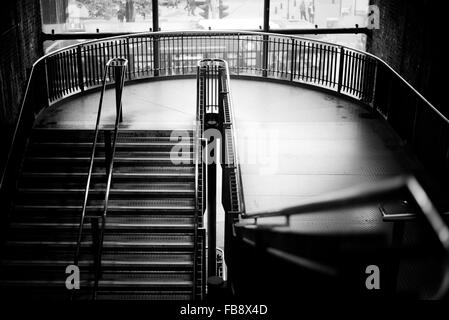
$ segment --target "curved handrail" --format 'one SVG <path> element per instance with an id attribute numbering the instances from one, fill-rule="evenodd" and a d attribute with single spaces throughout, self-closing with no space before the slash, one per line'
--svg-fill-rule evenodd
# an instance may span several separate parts
<path id="1" fill-rule="evenodd" d="M 180 31 L 170 31 L 144 32 L 105 38 L 98 40 L 92 40 L 86 41 L 81 44 L 76 44 L 63 48 L 59 49 L 44 56 L 37 60 L 33 65 L 31 75 L 35 66 L 47 58 L 55 55 L 59 53 L 85 45 L 119 39 L 128 38 L 132 36 L 140 37 L 145 36 L 155 36 L 155 37 L 167 35 L 222 35 L 258 35 L 262 36 L 264 35 L 294 39 L 329 45 L 337 46 L 372 58 L 381 63 L 391 71 L 404 84 L 412 90 L 417 96 L 443 119 L 449 124 L 449 119 L 444 115 L 418 91 L 394 69 L 387 62 L 371 53 L 356 49 L 319 40 L 311 39 L 299 36 L 291 35 L 285 35 L 269 32 L 262 32 L 239 30 L 236 31 L 224 30 L 202 31 L 194 30 L 184 30 Z"/>
<path id="2" fill-rule="evenodd" d="M 109 74 L 110 67 L 115 66 L 116 63 L 120 63 L 119 67 L 125 70 L 129 62 L 125 59 L 115 58 L 109 60 L 107 63 L 103 78 L 103 82 L 97 116 L 92 147 L 88 173 L 81 214 L 74 258 L 74 265 L 78 266 L 82 239 L 89 195 L 97 145 L 103 104 L 103 100 L 106 87 L 106 81 Z M 101 264 L 102 245 L 104 236 L 105 223 L 108 207 L 108 203 L 112 178 L 113 166 L 115 152 L 118 133 L 118 127 L 122 112 L 122 95 L 125 77 L 125 73 L 123 70 L 120 74 L 121 78 L 120 78 L 117 110 L 114 131 L 114 135 L 109 160 L 106 164 L 106 172 L 107 176 L 104 203 L 104 207 L 102 215 L 102 224 L 99 238 L 98 249 L 95 266 L 95 280 L 93 293 L 95 299 L 96 290 L 98 286 L 98 280 Z M 109 159 L 106 153 L 106 140 L 105 143 L 105 159 Z"/>
<path id="3" fill-rule="evenodd" d="M 275 37 L 300 40 L 310 42 L 338 47 L 370 57 L 381 63 L 386 67 L 418 96 L 436 112 L 449 124 L 449 119 L 445 116 L 431 103 L 393 68 L 385 61 L 371 53 L 328 42 L 292 35 L 285 35 L 269 32 L 260 32 L 239 30 L 235 31 L 223 30 L 206 31 L 190 30 L 185 30 L 181 31 L 169 31 L 145 32 L 123 35 L 94 40 L 86 41 L 80 44 L 74 44 L 54 51 L 45 55 L 37 60 L 33 65 L 30 73 L 32 76 L 35 67 L 47 59 L 60 53 L 73 49 L 96 43 L 101 43 L 113 40 L 124 39 L 132 37 L 150 37 L 175 36 L 194 36 L 233 35 L 231 36 L 246 35 L 271 36 Z M 27 89 L 25 92 L 25 97 L 27 94 L 30 80 L 28 82 Z M 32 79 L 30 75 L 29 80 Z"/>
<path id="4" fill-rule="evenodd" d="M 138 39 L 144 37 L 148 37 L 155 41 L 159 41 L 165 37 L 210 37 L 214 36 L 233 37 L 248 36 L 273 37 L 281 39 L 302 41 L 308 43 L 331 46 L 337 50 L 339 48 L 362 55 L 364 57 L 368 57 L 379 63 L 385 67 L 402 83 L 442 120 L 449 125 L 449 119 L 445 116 L 390 66 L 383 60 L 369 53 L 354 49 L 349 48 L 318 40 L 313 40 L 302 37 L 291 35 L 286 36 L 274 33 L 268 33 L 249 31 L 235 31 L 217 30 L 215 31 L 180 31 L 150 32 L 138 33 L 131 35 L 118 36 L 96 40 L 87 41 L 80 44 L 75 44 L 71 46 L 57 50 L 42 57 L 33 64 L 19 111 L 19 116 L 15 126 L 11 143 L 8 149 L 6 161 L 2 174 L 0 182 L 0 190 L 4 187 L 5 174 L 10 164 L 13 147 L 16 141 L 18 130 L 24 116 L 24 107 L 30 92 L 30 88 L 38 66 L 43 65 L 48 69 L 47 62 L 59 54 L 68 54 L 75 51 L 90 45 L 107 43 L 106 49 L 102 48 L 97 50 L 97 54 L 102 50 L 114 50 L 109 45 L 111 41 L 120 40 Z M 71 70 L 62 66 L 58 66 L 65 72 L 72 74 L 70 75 L 80 76 L 75 70 Z M 70 63 L 75 63 L 76 58 L 70 57 Z M 72 88 L 70 92 L 80 92 Z M 75 80 L 71 80 L 71 84 L 75 85 Z M 90 48 L 91 52 L 95 53 L 94 48 Z M 82 57 L 78 62 L 83 61 Z M 95 60 L 88 63 L 95 63 Z M 54 103 L 49 100 L 49 104 Z"/>
<path id="5" fill-rule="evenodd" d="M 211 37 L 215 36 L 226 37 L 232 37 L 237 44 L 237 51 L 243 36 L 258 36 L 262 38 L 258 40 L 261 43 L 265 41 L 263 37 L 272 37 L 276 39 L 282 39 L 286 41 L 300 41 L 310 44 L 328 46 L 331 48 L 332 59 L 338 58 L 338 51 L 345 50 L 345 52 L 358 53 L 360 57 L 349 57 L 353 60 L 358 60 L 362 57 L 368 58 L 377 63 L 385 67 L 397 79 L 410 90 L 418 99 L 441 119 L 446 125 L 449 124 L 449 119 L 445 116 L 390 66 L 383 60 L 369 53 L 318 40 L 313 40 L 298 36 L 290 35 L 286 36 L 274 33 L 268 33 L 249 31 L 235 31 L 217 30 L 215 31 L 179 31 L 157 32 L 147 32 L 88 41 L 57 50 L 40 58 L 33 64 L 19 111 L 19 115 L 14 129 L 12 138 L 7 153 L 7 157 L 0 180 L 0 190 L 4 188 L 6 172 L 11 164 L 11 160 L 13 151 L 13 147 L 17 142 L 17 137 L 19 129 L 24 117 L 25 105 L 29 97 L 33 80 L 36 75 L 36 69 L 41 66 L 45 68 L 48 83 L 48 72 L 52 64 L 52 59 L 64 55 L 64 63 L 55 64 L 54 68 L 58 71 L 69 74 L 74 79 L 70 79 L 70 84 L 72 87 L 66 89 L 71 92 L 62 97 L 62 99 L 78 92 L 82 92 L 84 90 L 78 87 L 78 81 L 75 77 L 79 77 L 79 82 L 87 81 L 86 77 L 83 78 L 83 68 L 89 71 L 89 65 L 96 64 L 106 57 L 105 52 L 108 54 L 119 49 L 112 46 L 112 41 L 128 41 L 135 38 L 139 46 L 139 39 L 147 37 L 153 42 L 161 41 L 166 37 L 178 37 L 182 39 L 200 37 Z M 60 90 L 62 80 L 56 80 L 55 85 Z M 151 43 L 145 42 L 145 46 L 148 54 L 152 53 L 148 46 Z M 147 60 L 144 65 L 149 64 L 154 67 L 156 62 Z M 289 55 L 298 54 L 298 49 L 292 49 Z M 55 102 L 48 97 L 47 96 L 49 106 Z M 311 86 L 318 85 L 314 83 L 307 83 Z M 72 64 L 77 66 L 68 67 L 67 64 Z M 310 50 L 308 44 L 304 49 Z M 88 48 L 88 50 L 81 52 L 83 48 Z M 256 43 L 256 40 L 251 39 L 252 43 Z M 87 89 L 97 88 L 92 86 Z M 104 47 L 99 45 L 104 43 Z M 75 56 L 75 51 L 79 51 Z M 276 40 L 273 42 L 276 46 Z M 88 55 L 92 53 L 92 57 Z"/>

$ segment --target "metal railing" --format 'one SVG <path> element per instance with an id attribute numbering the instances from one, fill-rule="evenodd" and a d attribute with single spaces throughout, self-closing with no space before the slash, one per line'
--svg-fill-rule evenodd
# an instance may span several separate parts
<path id="1" fill-rule="evenodd" d="M 94 258 L 94 274 L 93 299 L 96 299 L 96 295 L 101 275 L 101 261 L 104 236 L 112 178 L 115 153 L 118 135 L 119 123 L 123 121 L 122 110 L 122 96 L 125 80 L 125 74 L 128 63 L 127 59 L 117 58 L 112 58 L 105 65 L 102 88 L 100 98 L 91 152 L 89 167 L 84 195 L 76 245 L 74 261 L 74 265 L 78 266 L 79 262 L 82 240 L 87 209 L 88 205 L 90 188 L 98 141 L 103 103 L 103 100 L 106 88 L 107 79 L 115 79 L 116 91 L 116 118 L 112 138 L 110 131 L 104 131 L 105 169 L 106 180 L 103 208 L 101 216 L 88 216 L 92 221 L 92 241 L 95 253 Z M 101 219 L 101 227 L 99 230 L 98 219 Z"/>
<path id="2" fill-rule="evenodd" d="M 206 149 L 204 161 L 206 169 L 207 183 L 207 222 L 208 244 L 208 277 L 217 276 L 216 260 L 209 257 L 215 257 L 216 249 L 216 236 L 217 232 L 216 215 L 218 206 L 223 206 L 227 214 L 235 216 L 244 211 L 244 198 L 242 190 L 241 179 L 236 143 L 235 124 L 232 106 L 229 70 L 227 62 L 221 59 L 203 59 L 198 64 L 197 80 L 198 90 L 198 117 L 201 121 L 201 126 Z M 219 203 L 220 198 L 217 192 L 217 170 L 222 170 L 223 174 L 221 202 Z M 207 148 L 209 143 L 213 145 L 213 157 Z"/>
<path id="3" fill-rule="evenodd" d="M 17 166 L 17 155 L 24 144 L 35 116 L 39 111 L 78 93 L 101 88 L 105 63 L 115 56 L 129 60 L 125 81 L 131 81 L 167 77 L 195 77 L 198 61 L 206 58 L 227 60 L 231 77 L 250 78 L 259 78 L 291 84 L 317 87 L 361 101 L 384 116 L 405 141 L 409 142 L 417 156 L 434 175 L 446 181 L 449 177 L 449 120 L 382 60 L 370 54 L 333 44 L 292 36 L 258 32 L 200 31 L 194 32 L 154 32 L 129 35 L 91 41 L 61 49 L 39 59 L 33 66 L 10 148 L 6 154 L 7 158 L 0 182 L 1 190 L 14 184 L 13 168 Z M 107 86 L 113 83 L 107 78 Z"/>
<path id="4" fill-rule="evenodd" d="M 449 291 L 449 228 L 422 186 L 414 176 L 400 176 L 391 179 L 356 187 L 325 195 L 316 198 L 310 201 L 294 206 L 279 210 L 261 212 L 250 214 L 241 214 L 242 221 L 254 220 L 255 225 L 258 223 L 258 219 L 280 217 L 286 218 L 286 227 L 290 226 L 290 217 L 298 215 L 309 214 L 325 214 L 332 210 L 343 208 L 353 207 L 380 200 L 391 199 L 397 199 L 404 190 L 408 192 L 436 236 L 444 251 L 442 256 L 444 263 L 444 278 L 439 288 L 433 298 L 438 299 L 443 298 Z M 280 253 L 277 257 L 290 259 L 288 254 Z M 333 214 L 344 214 L 334 210 Z M 402 252 L 396 251 L 396 255 Z"/>
<path id="5" fill-rule="evenodd" d="M 56 51 L 39 59 L 33 66 L 22 103 L 19 117 L 0 182 L 2 196 L 6 191 L 14 188 L 15 176 L 19 166 L 20 155 L 35 117 L 38 112 L 71 96 L 90 90 L 97 90 L 113 84 L 113 79 L 104 77 L 106 64 L 113 56 L 130 61 L 123 81 L 135 81 L 168 77 L 195 77 L 197 70 L 197 62 L 202 59 L 221 59 L 227 61 L 227 77 L 271 80 L 293 85 L 300 85 L 323 89 L 362 102 L 384 117 L 398 133 L 402 139 L 408 142 L 417 157 L 431 173 L 441 181 L 447 182 L 449 177 L 449 120 L 396 72 L 382 60 L 370 54 L 333 44 L 292 36 L 255 32 L 206 31 L 202 32 L 161 32 L 134 34 L 87 42 Z M 245 213 L 243 194 L 240 187 L 235 213 Z M 236 167 L 236 185 L 241 186 L 240 173 Z M 232 144 L 236 146 L 234 135 Z"/>
<path id="6" fill-rule="evenodd" d="M 194 134 L 195 162 L 195 203 L 194 226 L 194 252 L 193 291 L 193 298 L 197 299 L 198 265 L 198 258 L 199 242 L 201 238 L 202 250 L 200 255 L 202 270 L 200 281 L 200 293 L 199 297 L 202 301 L 206 292 L 206 282 L 203 275 L 206 273 L 205 264 L 206 257 L 205 252 L 205 243 L 206 233 L 202 226 L 199 222 L 203 220 L 203 216 L 207 205 L 207 187 L 208 183 L 207 168 L 204 164 L 203 159 L 204 154 L 207 154 L 207 141 L 203 138 L 204 128 L 204 108 L 200 101 L 205 92 L 198 72 L 197 75 L 197 94 L 196 117 L 196 121 Z M 203 151 L 203 143 L 205 148 Z"/>

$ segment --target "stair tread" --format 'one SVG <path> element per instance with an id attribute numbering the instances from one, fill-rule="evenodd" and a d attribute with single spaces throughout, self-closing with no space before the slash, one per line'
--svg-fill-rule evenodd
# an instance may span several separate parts
<path id="1" fill-rule="evenodd" d="M 162 224 L 164 223 L 110 223 L 106 222 L 106 228 L 116 228 L 125 227 L 129 228 L 158 227 L 181 228 L 192 227 L 195 225 L 192 223 L 178 224 L 168 223 Z M 16 222 L 11 224 L 11 228 L 39 228 L 37 227 L 43 228 L 47 227 L 70 228 L 78 228 L 80 224 L 72 223 L 56 223 L 24 222 L 20 222 L 18 223 Z M 91 226 L 88 224 L 83 227 L 88 230 Z"/>
<path id="2" fill-rule="evenodd" d="M 139 193 L 170 192 L 179 193 L 194 192 L 194 190 L 190 187 L 182 189 L 174 188 L 166 188 L 162 189 L 155 187 L 153 188 L 144 189 L 132 188 L 133 189 L 111 188 L 110 191 L 112 193 Z M 86 189 L 66 189 L 60 188 L 62 189 L 40 188 L 23 188 L 19 189 L 19 193 L 84 193 Z M 88 193 L 104 193 L 104 189 L 90 189 Z"/>
<path id="3" fill-rule="evenodd" d="M 136 287 L 141 286 L 169 285 L 174 286 L 191 286 L 193 281 L 185 280 L 153 280 L 149 281 L 139 280 L 99 280 L 99 286 L 132 286 Z M 0 280 L 0 283 L 4 285 L 10 285 L 33 286 L 49 286 L 53 285 L 62 286 L 65 288 L 65 280 L 26 280 L 16 279 L 12 280 Z M 93 280 L 80 280 L 80 286 L 87 286 L 93 283 Z"/>
<path id="4" fill-rule="evenodd" d="M 148 173 L 140 172 L 116 172 L 115 169 L 113 175 L 114 179 L 115 179 L 121 176 L 125 177 L 127 176 L 132 177 L 136 176 L 141 177 L 147 177 L 167 175 L 172 176 L 189 176 L 193 177 L 195 173 L 186 172 L 182 173 L 176 172 L 146 172 Z M 44 176 L 42 177 L 51 176 L 60 176 L 64 177 L 71 176 L 78 176 L 87 177 L 88 172 L 69 172 L 71 173 L 65 172 L 24 172 L 23 175 L 28 176 Z M 106 174 L 98 172 L 93 172 L 91 176 L 99 176 L 103 178 Z"/>
<path id="5" fill-rule="evenodd" d="M 26 161 L 42 161 L 46 162 L 51 161 L 89 161 L 92 159 L 89 157 L 36 157 L 28 157 Z M 164 161 L 171 160 L 170 157 L 114 157 L 114 163 L 116 162 L 131 161 L 135 162 L 142 161 Z M 179 159 L 181 159 L 185 162 L 186 161 L 192 162 L 194 158 L 190 157 L 183 157 Z M 97 162 L 100 161 L 104 162 L 104 157 L 96 157 L 93 159 Z"/>
<path id="6" fill-rule="evenodd" d="M 145 261 L 137 259 L 131 260 L 127 260 L 109 259 L 102 257 L 102 266 L 106 267 L 112 265 L 116 266 L 125 265 L 148 266 L 160 266 L 167 265 L 171 266 L 178 265 L 192 266 L 194 262 L 190 260 L 180 261 L 174 261 L 170 260 L 164 261 Z M 50 259 L 42 260 L 27 260 L 4 260 L 2 263 L 3 266 L 22 266 L 26 265 L 43 266 L 61 266 L 65 267 L 68 265 L 73 264 L 73 259 L 59 260 L 55 259 L 51 260 Z M 79 265 L 80 267 L 88 265 L 93 265 L 93 260 L 80 260 Z"/>
<path id="7" fill-rule="evenodd" d="M 129 246 L 127 247 L 150 246 L 168 247 L 173 246 L 192 246 L 194 242 L 172 242 L 168 243 L 164 242 L 152 242 L 141 240 L 143 241 L 132 241 L 104 241 L 103 246 L 106 247 L 122 247 Z M 37 245 L 60 246 L 75 246 L 77 241 L 8 241 L 6 245 L 14 246 L 23 245 L 25 246 L 30 245 Z M 88 246 L 90 247 L 93 243 L 84 241 L 80 244 L 83 246 Z"/>
<path id="8" fill-rule="evenodd" d="M 154 131 L 148 130 L 119 130 L 112 182 L 103 244 L 102 263 L 102 276 L 97 294 L 98 299 L 192 299 L 195 260 L 195 189 L 194 140 L 192 130 L 186 130 L 181 140 L 169 130 Z M 4 272 L 0 284 L 15 290 L 27 290 L 34 296 L 64 297 L 66 275 L 63 268 L 73 263 L 77 240 L 82 203 L 79 199 L 84 195 L 94 131 L 90 130 L 65 130 L 38 128 L 33 131 L 18 184 L 18 191 L 8 235 L 4 245 L 5 252 L 0 268 Z M 104 130 L 99 130 L 85 223 L 80 245 L 79 265 L 83 276 L 80 285 L 88 290 L 92 289 L 94 261 L 91 221 L 104 211 L 105 168 L 104 163 Z M 78 297 L 90 298 L 82 293 Z M 179 165 L 175 160 L 183 160 Z"/>

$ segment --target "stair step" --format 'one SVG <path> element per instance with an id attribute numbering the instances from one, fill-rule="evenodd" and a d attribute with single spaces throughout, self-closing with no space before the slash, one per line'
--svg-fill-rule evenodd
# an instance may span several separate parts
<path id="1" fill-rule="evenodd" d="M 105 228 L 102 257 L 102 273 L 97 299 L 151 299 L 158 300 L 170 299 L 191 300 L 193 287 L 196 194 L 193 131 L 181 134 L 167 130 L 157 131 L 120 130 L 116 147 L 116 154 Z M 80 218 L 93 139 L 93 130 L 34 129 L 18 183 L 18 191 L 0 268 L 0 286 L 13 296 L 22 296 L 68 299 L 71 293 L 65 288 L 65 267 L 73 263 L 77 244 Z M 100 130 L 98 139 L 84 227 L 80 245 L 79 265 L 81 270 L 81 290 L 76 293 L 76 299 L 90 299 L 92 290 L 94 270 L 92 223 L 104 211 L 105 170 L 104 161 L 104 132 Z M 203 268 L 204 261 L 198 265 Z"/>
<path id="2" fill-rule="evenodd" d="M 143 233 L 142 231 L 128 232 L 119 232 L 106 229 L 104 237 L 104 247 L 118 247 L 123 246 L 138 247 L 155 246 L 160 247 L 169 246 L 191 246 L 193 243 L 193 228 L 190 232 L 180 231 L 168 233 L 167 232 L 151 233 Z M 11 235 L 7 242 L 8 246 L 28 246 L 47 245 L 51 247 L 66 247 L 75 246 L 78 234 L 78 227 L 71 232 L 56 233 L 46 232 L 17 232 Z M 83 233 L 82 241 L 83 245 L 90 246 L 92 237 L 90 232 Z"/>
<path id="3" fill-rule="evenodd" d="M 166 199 L 131 199 L 121 200 L 111 199 L 108 203 L 108 210 L 114 211 L 121 210 L 127 211 L 129 210 L 136 211 L 149 210 L 153 211 L 158 210 L 195 210 L 195 203 L 194 199 L 184 198 L 174 198 Z M 82 208 L 82 201 L 80 201 L 69 199 L 20 199 L 20 204 L 16 205 L 17 210 L 53 210 L 51 209 L 64 211 L 81 210 Z M 104 200 L 90 200 L 88 203 L 88 210 L 98 211 L 104 209 Z"/>
<path id="4" fill-rule="evenodd" d="M 153 258 L 143 260 L 141 255 L 137 256 L 128 256 L 124 257 L 120 255 L 109 256 L 107 255 L 102 255 L 102 269 L 117 269 L 121 270 L 140 269 L 152 269 L 156 268 L 161 269 L 174 269 L 178 270 L 181 268 L 187 268 L 191 269 L 193 266 L 193 259 L 189 257 L 189 259 L 176 259 L 170 256 L 170 259 L 160 260 L 156 260 Z M 2 266 L 9 269 L 14 268 L 33 267 L 34 271 L 38 268 L 50 268 L 59 269 L 64 268 L 74 263 L 73 256 L 72 256 L 67 259 L 48 260 L 50 259 L 38 260 L 31 260 L 27 259 L 17 260 L 8 260 L 3 262 Z M 91 268 L 95 266 L 92 258 L 88 260 L 80 260 L 78 264 L 81 268 Z"/>
<path id="5" fill-rule="evenodd" d="M 24 172 L 18 184 L 23 188 L 52 187 L 68 187 L 72 186 L 84 188 L 86 183 L 88 174 L 86 169 L 86 172 Z M 119 183 L 134 182 L 136 183 L 152 181 L 181 182 L 194 182 L 194 172 L 189 172 L 190 170 L 176 172 L 172 171 L 150 172 L 139 172 L 135 170 L 137 172 L 122 172 L 115 168 L 114 170 L 112 183 Z M 94 172 L 91 177 L 91 187 L 95 187 L 95 184 L 104 185 L 105 177 L 105 173 Z"/>
<path id="6" fill-rule="evenodd" d="M 33 130 L 32 138 L 34 143 L 41 141 L 48 142 L 92 142 L 94 135 L 94 130 L 63 129 L 43 128 L 37 128 Z M 152 140 L 161 141 L 174 139 L 180 136 L 184 139 L 192 138 L 193 134 L 192 130 L 135 130 L 119 129 L 118 136 L 118 141 L 131 141 L 134 139 Z M 104 140 L 104 130 L 100 128 L 98 137 L 100 142 Z"/>
<path id="7" fill-rule="evenodd" d="M 174 224 L 189 225 L 193 225 L 194 221 L 193 214 L 192 216 L 184 215 L 163 215 L 133 216 L 121 215 L 107 215 L 106 222 L 107 226 L 115 224 L 139 224 L 170 225 Z M 53 215 L 15 215 L 10 225 L 14 228 L 16 224 L 21 224 L 58 223 L 79 224 L 81 213 L 79 212 L 72 215 L 61 215 L 57 216 Z M 86 216 L 86 227 L 90 220 L 90 216 Z"/>
<path id="8" fill-rule="evenodd" d="M 163 223 L 133 223 L 129 222 L 125 223 L 112 223 L 107 220 L 106 226 L 107 232 L 114 230 L 131 230 L 138 231 L 147 230 L 164 229 L 177 230 L 190 229 L 194 227 L 193 223 L 189 224 Z M 63 232 L 64 231 L 60 229 L 79 230 L 79 224 L 75 223 L 12 223 L 9 228 L 16 229 L 45 229 L 48 231 Z M 91 224 L 88 223 L 84 226 L 85 230 L 91 229 Z"/>
<path id="9" fill-rule="evenodd" d="M 183 157 L 179 159 L 177 158 L 173 160 L 179 161 L 179 163 L 174 162 L 170 157 L 114 157 L 114 165 L 130 164 L 131 163 L 134 165 L 142 165 L 146 164 L 155 165 L 162 164 L 166 165 L 187 166 L 192 166 L 194 162 L 194 157 Z M 90 157 L 29 157 L 26 161 L 26 165 L 42 163 L 46 165 L 57 163 L 62 163 L 66 162 L 71 163 L 85 163 L 87 166 L 91 161 Z M 105 161 L 103 157 L 98 157 L 94 159 L 95 163 L 103 166 Z"/>
<path id="10" fill-rule="evenodd" d="M 135 141 L 131 142 L 122 142 L 120 136 L 116 146 L 117 150 L 124 149 L 129 149 L 134 150 L 137 148 L 142 148 L 151 149 L 152 147 L 165 146 L 193 146 L 193 142 L 192 138 L 179 140 L 177 139 L 174 140 L 149 138 L 145 139 L 139 139 Z M 31 144 L 32 150 L 48 149 L 50 150 L 61 149 L 73 149 L 77 150 L 80 149 L 84 149 L 91 150 L 93 144 L 93 140 L 88 142 L 35 142 Z M 97 143 L 97 148 L 104 149 L 105 143 L 100 140 Z"/>
<path id="11" fill-rule="evenodd" d="M 142 158 L 171 158 L 175 160 L 191 159 L 195 158 L 190 146 L 188 149 L 186 148 L 181 152 L 178 150 L 153 150 L 146 148 L 134 148 L 133 150 L 125 151 L 120 148 L 116 148 L 115 157 L 118 158 L 127 158 L 131 157 Z M 56 158 L 61 157 L 74 157 L 78 158 L 83 157 L 91 157 L 91 150 L 86 149 L 82 150 L 73 148 L 61 149 L 49 149 L 41 148 L 37 149 L 33 148 L 27 153 L 27 160 L 34 158 L 45 157 L 52 157 Z M 106 153 L 101 149 L 96 149 L 95 158 L 104 159 Z"/>
<path id="12" fill-rule="evenodd" d="M 119 199 L 154 197 L 159 197 L 163 196 L 168 197 L 191 197 L 195 195 L 194 187 L 187 185 L 187 187 L 181 188 L 181 186 L 159 185 L 142 187 L 138 185 L 136 185 L 131 188 L 127 189 L 111 188 L 109 195 L 110 199 L 121 198 Z M 29 198 L 27 199 L 36 198 L 44 199 L 48 198 L 53 199 L 56 197 L 59 199 L 76 199 L 80 200 L 84 199 L 85 191 L 84 189 L 63 189 L 61 188 L 57 189 L 35 188 L 23 188 L 19 190 L 18 199 Z M 105 189 L 89 189 L 89 198 L 104 199 L 105 195 Z"/>
<path id="13" fill-rule="evenodd" d="M 99 280 L 99 288 L 102 290 L 110 288 L 130 288 L 134 289 L 139 288 L 162 288 L 166 287 L 171 288 L 176 287 L 187 288 L 192 287 L 193 283 L 189 280 L 137 280 Z M 0 285 L 5 286 L 34 287 L 56 287 L 65 288 L 65 279 L 61 280 L 46 280 L 6 280 L 0 281 Z M 80 287 L 84 288 L 93 286 L 93 280 L 80 280 Z"/>
<path id="14" fill-rule="evenodd" d="M 185 250 L 193 248 L 193 242 L 181 242 L 183 241 L 175 242 L 167 242 L 143 240 L 139 241 L 107 241 L 105 240 L 103 244 L 103 248 L 125 249 L 129 249 L 140 250 L 146 249 L 163 250 L 176 249 L 178 250 L 185 249 Z M 34 241 L 9 241 L 5 244 L 10 247 L 31 246 L 41 246 L 57 248 L 66 248 L 68 247 L 75 248 L 76 244 L 76 241 L 54 241 L 36 240 Z M 82 241 L 80 246 L 91 248 L 93 243 L 90 241 Z"/>
<path id="15" fill-rule="evenodd" d="M 97 300 L 162 300 L 192 300 L 192 293 L 189 291 L 166 291 L 162 292 L 158 291 L 128 291 L 97 291 Z"/>

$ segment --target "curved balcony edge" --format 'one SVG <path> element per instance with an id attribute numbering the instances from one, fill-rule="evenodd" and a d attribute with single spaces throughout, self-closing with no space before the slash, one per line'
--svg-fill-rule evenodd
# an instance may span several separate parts
<path id="1" fill-rule="evenodd" d="M 41 110 L 70 97 L 99 88 L 103 77 L 105 62 L 114 57 L 122 57 L 131 61 L 125 81 L 158 80 L 176 77 L 195 77 L 197 61 L 206 58 L 218 58 L 228 61 L 231 76 L 264 79 L 278 81 L 288 84 L 297 84 L 326 90 L 360 101 L 385 117 L 404 140 L 416 144 L 425 127 L 441 127 L 442 134 L 449 133 L 449 120 L 390 66 L 386 62 L 372 54 L 329 43 L 295 36 L 270 33 L 243 31 L 174 31 L 172 32 L 146 32 L 89 41 L 58 50 L 40 58 L 33 65 L 22 102 L 17 123 L 14 130 L 0 182 L 0 189 L 4 189 L 5 180 L 18 144 L 18 140 L 23 140 L 36 114 Z M 439 168 L 447 175 L 447 154 L 449 154 L 449 142 L 430 160 L 439 159 Z M 112 83 L 113 76 L 106 76 L 108 83 Z M 417 148 L 417 152 L 422 153 L 421 158 L 425 157 L 425 152 Z M 404 106 L 402 102 L 407 102 L 408 106 Z M 423 118 L 423 114 L 429 115 Z"/>

